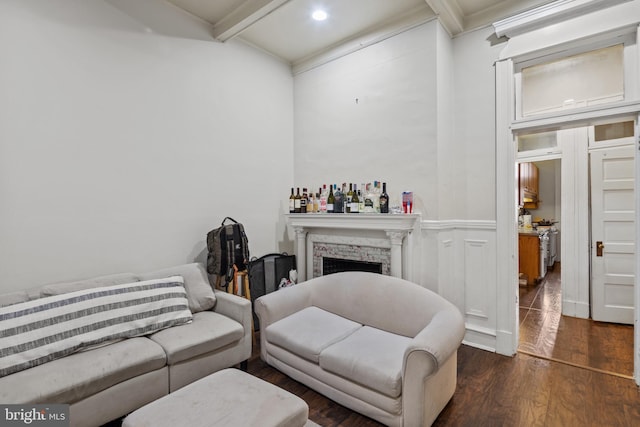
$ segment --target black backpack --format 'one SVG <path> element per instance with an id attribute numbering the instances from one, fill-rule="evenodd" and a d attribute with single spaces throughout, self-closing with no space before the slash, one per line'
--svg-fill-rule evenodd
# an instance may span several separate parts
<path id="1" fill-rule="evenodd" d="M 210 231 L 207 235 L 207 247 L 208 251 L 207 260 L 207 271 L 211 276 L 215 276 L 211 282 L 214 285 L 219 282 L 221 277 L 225 278 L 221 284 L 224 288 L 233 278 L 234 272 L 234 265 L 238 271 L 246 270 L 250 258 L 249 253 L 248 240 L 242 224 L 229 217 L 225 217 L 220 227 Z M 232 224 L 224 225 L 227 220 L 233 221 Z"/>

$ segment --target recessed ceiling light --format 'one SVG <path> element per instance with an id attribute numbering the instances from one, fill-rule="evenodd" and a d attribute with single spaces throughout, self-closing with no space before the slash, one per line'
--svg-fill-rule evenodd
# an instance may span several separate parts
<path id="1" fill-rule="evenodd" d="M 312 14 L 312 18 L 317 21 L 323 21 L 327 19 L 328 15 L 324 10 L 323 10 L 317 9 L 319 10 L 315 10 Z"/>

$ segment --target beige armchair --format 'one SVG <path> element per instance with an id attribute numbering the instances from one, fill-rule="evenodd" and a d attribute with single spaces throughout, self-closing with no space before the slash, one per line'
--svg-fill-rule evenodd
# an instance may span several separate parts
<path id="1" fill-rule="evenodd" d="M 416 284 L 394 277 L 362 272 L 344 272 L 320 277 L 264 296 L 255 301 L 255 309 L 261 324 L 261 357 L 265 362 L 344 406 L 391 426 L 422 426 L 431 424 L 454 394 L 456 383 L 457 351 L 465 332 L 464 320 L 458 309 L 439 295 Z"/>

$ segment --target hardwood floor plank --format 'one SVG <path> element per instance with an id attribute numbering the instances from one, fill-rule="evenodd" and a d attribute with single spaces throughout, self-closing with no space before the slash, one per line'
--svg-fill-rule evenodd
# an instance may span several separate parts
<path id="1" fill-rule="evenodd" d="M 557 263 L 555 268 L 548 273 L 543 281 L 533 287 L 520 287 L 520 337 L 519 350 L 531 354 L 576 365 L 627 376 L 633 376 L 633 326 L 603 323 L 561 315 L 562 299 L 560 277 L 561 267 Z"/>
<path id="2" fill-rule="evenodd" d="M 509 357 L 462 345 L 458 352 L 458 379 L 456 391 L 452 399 L 434 422 L 433 426 L 562 426 L 640 426 L 640 391 L 632 380 L 522 354 Z M 249 372 L 296 394 L 305 400 L 310 408 L 310 419 L 322 426 L 331 427 L 380 427 L 376 421 L 347 409 L 288 377 L 261 361 L 256 355 L 249 363 Z"/>

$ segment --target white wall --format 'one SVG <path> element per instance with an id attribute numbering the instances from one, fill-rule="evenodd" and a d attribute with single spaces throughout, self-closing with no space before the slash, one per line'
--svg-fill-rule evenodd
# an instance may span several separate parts
<path id="1" fill-rule="evenodd" d="M 292 182 L 292 170 L 285 167 L 293 149 L 293 86 L 289 66 L 238 42 L 223 44 L 210 40 L 199 21 L 185 26 L 188 17 L 160 2 L 140 2 L 138 6 L 162 8 L 145 10 L 146 16 L 162 16 L 171 32 L 163 36 L 162 25 L 150 28 L 123 12 L 117 1 L 83 0 L 5 0 L 0 3 L 0 229 L 0 265 L 3 292 L 47 283 L 125 271 L 137 272 L 204 259 L 205 235 L 228 214 L 245 224 L 252 254 L 259 255 L 277 250 L 279 244 L 287 245 L 280 201 Z M 174 33 L 184 27 L 186 37 Z"/>
<path id="2" fill-rule="evenodd" d="M 400 192 L 410 189 L 414 191 L 415 209 L 428 217 L 437 217 L 436 54 L 435 36 L 438 23 L 433 21 L 296 76 L 294 80 L 295 94 L 295 123 L 294 180 L 297 186 L 316 186 L 326 183 L 385 181 L 391 200 L 400 200 Z"/>
<path id="3" fill-rule="evenodd" d="M 455 91 L 454 139 L 457 151 L 455 205 L 451 215 L 457 219 L 480 220 L 496 220 L 495 165 L 495 77 L 494 64 L 503 46 L 492 39 L 494 29 L 490 26 L 457 36 L 453 41 L 453 49 L 455 61 L 454 71 Z"/>

